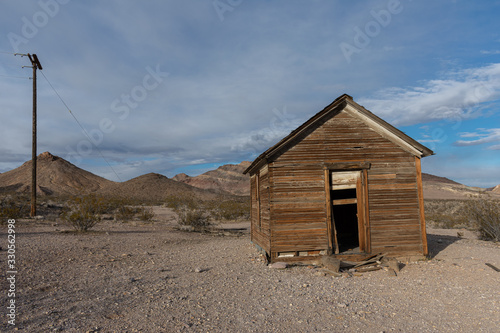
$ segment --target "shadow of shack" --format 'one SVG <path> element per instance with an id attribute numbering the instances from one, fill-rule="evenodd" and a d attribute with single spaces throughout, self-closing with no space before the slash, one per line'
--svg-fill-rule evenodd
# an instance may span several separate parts
<path id="1" fill-rule="evenodd" d="M 270 262 L 283 261 L 305 261 L 329 254 L 348 256 L 381 253 L 395 256 L 404 255 L 428 255 L 424 212 L 421 170 L 421 158 L 434 154 L 431 150 L 416 141 L 353 101 L 352 97 L 344 94 L 262 154 L 243 172 L 251 177 L 251 241 L 266 253 Z"/>

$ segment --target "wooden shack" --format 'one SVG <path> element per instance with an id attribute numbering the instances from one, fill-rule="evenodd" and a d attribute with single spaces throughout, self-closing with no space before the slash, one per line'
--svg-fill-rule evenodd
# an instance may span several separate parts
<path id="1" fill-rule="evenodd" d="M 281 261 L 306 261 L 325 254 L 352 255 L 383 253 L 391 255 L 427 255 L 427 245 L 421 172 L 421 158 L 434 153 L 416 141 L 353 101 L 352 97 L 344 94 L 262 154 L 243 172 L 251 177 L 251 241 L 266 253 L 270 262 Z"/>

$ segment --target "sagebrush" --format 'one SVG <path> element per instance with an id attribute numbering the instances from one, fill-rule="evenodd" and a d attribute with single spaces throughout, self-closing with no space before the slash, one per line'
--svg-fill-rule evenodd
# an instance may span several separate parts
<path id="1" fill-rule="evenodd" d="M 209 201 L 206 205 L 209 212 L 213 219 L 220 221 L 227 220 L 250 219 L 250 199 L 229 199 L 222 197 L 217 200 Z"/>
<path id="2" fill-rule="evenodd" d="M 476 226 L 482 238 L 486 240 L 500 241 L 500 200 L 496 200 L 489 197 L 484 197 L 484 196 L 476 200 L 470 200 L 466 205 L 466 209 L 467 215 Z"/>
<path id="3" fill-rule="evenodd" d="M 474 229 L 474 227 L 471 223 L 466 213 L 466 204 L 470 200 L 442 199 L 434 199 L 432 200 L 425 200 L 424 206 L 425 208 L 425 213 L 426 223 L 430 226 L 447 229 L 450 228 L 459 228 Z"/>
<path id="4" fill-rule="evenodd" d="M 67 202 L 67 206 L 63 210 L 60 217 L 64 221 L 70 224 L 75 230 L 85 232 L 93 228 L 98 223 L 101 221 L 101 214 L 104 202 L 102 198 L 98 196 L 90 194 L 91 195 L 78 196 L 71 199 Z"/>
<path id="5" fill-rule="evenodd" d="M 24 217 L 28 217 L 30 213 L 30 202 L 29 198 L 23 196 L 17 195 L 8 195 L 0 200 L 0 224 L 5 224 L 8 219 L 18 219 Z"/>
<path id="6" fill-rule="evenodd" d="M 191 226 L 197 230 L 201 230 L 209 226 L 215 221 L 219 221 L 243 219 L 248 219 L 250 216 L 250 200 L 246 198 L 239 198 L 220 196 L 217 200 L 205 201 L 198 200 L 191 196 L 186 195 L 168 196 L 166 200 L 166 205 L 174 210 L 177 215 L 177 222 L 181 225 Z"/>
<path id="7" fill-rule="evenodd" d="M 139 218 L 143 221 L 152 222 L 154 218 L 155 215 L 152 208 L 150 207 L 144 207 L 144 206 L 139 209 Z"/>
<path id="8" fill-rule="evenodd" d="M 195 230 L 203 230 L 211 225 L 211 220 L 209 211 L 204 203 L 200 201 L 196 200 L 192 197 L 183 195 L 184 196 L 171 196 L 167 197 L 166 201 L 166 205 L 174 210 L 177 215 L 177 220 L 178 224 L 186 226 L 191 226 Z"/>

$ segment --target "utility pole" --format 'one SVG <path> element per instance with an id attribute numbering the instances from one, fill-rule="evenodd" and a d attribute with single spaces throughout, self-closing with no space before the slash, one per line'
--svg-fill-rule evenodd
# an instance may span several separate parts
<path id="1" fill-rule="evenodd" d="M 36 216 L 36 181 L 37 159 L 37 97 L 36 70 L 38 69 L 42 70 L 43 69 L 36 55 L 37 54 L 27 54 L 16 54 L 14 55 L 28 56 L 31 62 L 33 71 L 33 106 L 32 129 L 32 171 L 31 194 L 31 205 L 30 216 L 32 217 Z M 22 66 L 25 67 L 31 67 L 29 66 Z"/>

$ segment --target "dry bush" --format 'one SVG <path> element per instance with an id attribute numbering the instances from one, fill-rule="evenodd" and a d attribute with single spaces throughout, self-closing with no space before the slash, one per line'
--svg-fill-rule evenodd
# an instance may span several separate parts
<path id="1" fill-rule="evenodd" d="M 125 221 L 129 221 L 133 219 L 138 212 L 138 209 L 133 207 L 122 205 L 116 209 L 115 218 L 117 220 Z"/>
<path id="2" fill-rule="evenodd" d="M 5 224 L 8 219 L 17 219 L 29 216 L 30 212 L 30 207 L 29 198 L 18 195 L 8 195 L 0 200 L 0 224 Z"/>
<path id="3" fill-rule="evenodd" d="M 478 230 L 482 238 L 486 240 L 500 241 L 500 201 L 492 199 L 492 198 L 484 196 L 476 200 L 470 200 L 466 205 L 467 214 L 471 221 L 476 224 Z"/>
<path id="4" fill-rule="evenodd" d="M 466 205 L 469 200 L 455 200 L 447 199 L 445 200 L 425 200 L 424 206 L 425 208 L 425 214 L 426 222 L 429 226 L 448 229 L 451 228 L 463 228 L 472 229 L 475 227 L 471 224 L 466 212 Z"/>
<path id="5" fill-rule="evenodd" d="M 178 222 L 180 225 L 191 226 L 195 230 L 199 231 L 203 230 L 211 225 L 210 219 L 210 215 L 206 211 L 206 210 L 200 207 L 196 208 L 192 208 L 187 206 L 182 206 L 175 210 L 178 216 Z"/>
<path id="6" fill-rule="evenodd" d="M 244 199 L 227 199 L 222 197 L 218 200 L 215 200 L 207 203 L 207 207 L 213 219 L 219 221 L 225 220 L 250 219 L 250 200 Z"/>
<path id="7" fill-rule="evenodd" d="M 195 207 L 199 206 L 199 201 L 196 201 L 193 197 L 186 195 L 170 195 L 166 198 L 165 202 L 166 206 L 173 209 L 174 211 L 180 207 L 183 206 L 187 206 L 191 208 L 195 208 Z"/>
<path id="8" fill-rule="evenodd" d="M 154 218 L 155 215 L 152 208 L 150 207 L 141 207 L 139 210 L 139 218 L 143 221 L 152 222 Z"/>
<path id="9" fill-rule="evenodd" d="M 95 195 L 88 195 L 75 197 L 69 200 L 66 207 L 63 210 L 60 217 L 64 221 L 70 224 L 75 230 L 85 232 L 93 228 L 98 223 L 101 221 L 101 214 L 103 202 L 103 199 Z"/>
<path id="10" fill-rule="evenodd" d="M 171 196 L 167 197 L 166 202 L 167 207 L 172 208 L 177 215 L 177 223 L 184 226 L 191 226 L 195 230 L 201 231 L 211 225 L 210 218 L 210 210 L 205 206 L 207 204 L 186 195 L 179 195 L 177 196 Z"/>

